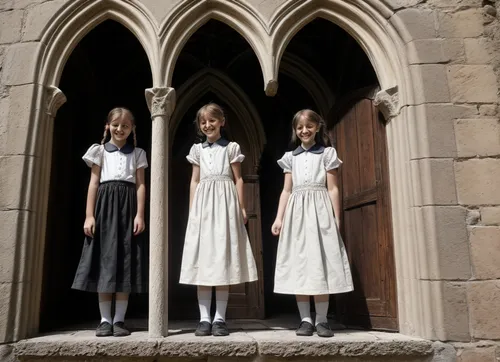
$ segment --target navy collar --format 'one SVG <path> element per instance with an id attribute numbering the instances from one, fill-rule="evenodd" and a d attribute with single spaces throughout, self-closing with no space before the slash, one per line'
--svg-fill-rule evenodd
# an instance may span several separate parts
<path id="1" fill-rule="evenodd" d="M 113 152 L 119 151 L 124 154 L 129 154 L 133 152 L 134 150 L 134 146 L 128 143 L 125 144 L 121 149 L 119 148 L 115 145 L 109 142 L 108 142 L 104 144 L 104 149 L 108 152 L 112 153 Z"/>
<path id="2" fill-rule="evenodd" d="M 226 139 L 222 137 L 220 137 L 217 141 L 213 142 L 223 147 L 226 147 L 229 143 L 230 142 Z M 214 143 L 209 143 L 208 141 L 204 141 L 202 145 L 203 148 L 209 147 Z"/>
<path id="3" fill-rule="evenodd" d="M 325 148 L 325 147 L 317 143 L 315 144 L 307 150 L 302 147 L 302 145 L 299 145 L 292 153 L 293 156 L 296 156 L 304 152 L 308 152 L 316 154 L 320 154 L 324 152 Z"/>

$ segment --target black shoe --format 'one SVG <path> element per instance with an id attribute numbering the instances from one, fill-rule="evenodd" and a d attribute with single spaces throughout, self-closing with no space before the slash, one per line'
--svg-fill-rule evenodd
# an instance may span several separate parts
<path id="1" fill-rule="evenodd" d="M 332 337 L 334 336 L 334 332 L 331 330 L 330 325 L 326 322 L 322 322 L 324 323 L 318 323 L 316 326 L 317 335 L 321 337 Z"/>
<path id="2" fill-rule="evenodd" d="M 111 324 L 105 321 L 99 324 L 96 330 L 96 336 L 99 337 L 112 336 L 113 334 L 113 328 Z"/>
<path id="3" fill-rule="evenodd" d="M 223 321 L 217 321 L 213 323 L 212 330 L 212 335 L 215 336 L 225 336 L 229 335 L 229 332 L 226 323 Z"/>
<path id="4" fill-rule="evenodd" d="M 130 335 L 131 334 L 130 332 L 125 326 L 124 322 L 117 322 L 113 324 L 113 336 L 117 337 L 121 337 Z"/>
<path id="5" fill-rule="evenodd" d="M 312 324 L 306 321 L 302 321 L 299 326 L 299 327 L 296 331 L 296 335 L 299 336 L 312 336 L 314 331 L 314 328 Z"/>
<path id="6" fill-rule="evenodd" d="M 200 321 L 195 332 L 195 336 L 207 336 L 211 335 L 211 332 L 212 326 L 209 322 L 205 321 Z"/>

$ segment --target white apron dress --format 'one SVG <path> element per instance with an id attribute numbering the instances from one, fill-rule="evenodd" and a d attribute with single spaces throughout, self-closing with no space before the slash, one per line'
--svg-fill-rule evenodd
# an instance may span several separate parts
<path id="1" fill-rule="evenodd" d="M 293 189 L 287 204 L 280 235 L 277 256 L 274 292 L 283 294 L 310 295 L 332 294 L 348 292 L 353 290 L 352 278 L 346 251 L 334 217 L 333 208 L 326 186 L 326 179 L 327 171 L 339 167 L 341 163 L 334 148 L 315 145 L 306 151 L 300 146 L 292 152 L 288 152 L 277 162 L 285 173 L 292 173 Z"/>
<path id="2" fill-rule="evenodd" d="M 242 162 L 244 158 L 237 143 L 229 142 L 223 138 L 210 145 L 207 142 L 193 145 L 187 158 L 190 163 L 200 166 L 200 181 L 196 189 L 190 212 L 185 238 L 180 277 L 180 283 L 185 284 L 212 286 L 233 285 L 257 280 L 257 271 L 251 247 L 244 223 L 231 168 L 231 163 Z"/>

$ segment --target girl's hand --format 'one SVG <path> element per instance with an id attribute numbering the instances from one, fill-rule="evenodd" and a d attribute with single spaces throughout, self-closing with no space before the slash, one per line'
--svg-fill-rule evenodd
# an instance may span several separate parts
<path id="1" fill-rule="evenodd" d="M 95 229 L 95 219 L 92 215 L 92 217 L 88 217 L 85 219 L 84 226 L 84 232 L 86 236 L 93 237 Z"/>
<path id="2" fill-rule="evenodd" d="M 145 225 L 143 217 L 139 216 L 136 216 L 134 220 L 134 231 L 133 229 L 134 235 L 137 235 L 141 233 L 145 230 Z"/>
<path id="3" fill-rule="evenodd" d="M 274 236 L 278 236 L 280 234 L 282 226 L 282 222 L 276 219 L 272 226 L 271 231 Z"/>
<path id="4" fill-rule="evenodd" d="M 246 209 L 242 209 L 242 213 L 244 222 L 244 224 L 247 224 L 248 220 L 248 218 L 246 213 Z"/>

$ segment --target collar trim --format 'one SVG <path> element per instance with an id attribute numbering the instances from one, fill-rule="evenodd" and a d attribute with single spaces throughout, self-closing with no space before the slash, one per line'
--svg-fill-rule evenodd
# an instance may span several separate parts
<path id="1" fill-rule="evenodd" d="M 219 146 L 226 147 L 230 142 L 226 139 L 222 137 L 221 136 L 218 140 L 213 143 L 209 143 L 208 141 L 203 142 L 202 147 L 205 148 L 209 147 L 215 143 L 217 143 Z"/>
<path id="2" fill-rule="evenodd" d="M 302 145 L 299 145 L 292 153 L 293 156 L 296 156 L 304 152 L 309 152 L 315 154 L 321 154 L 324 152 L 325 148 L 324 146 L 317 144 L 315 144 L 307 150 L 302 147 Z"/>
<path id="3" fill-rule="evenodd" d="M 129 154 L 133 152 L 135 147 L 132 145 L 128 143 L 127 143 L 121 148 L 119 148 L 115 145 L 109 142 L 108 142 L 104 144 L 104 149 L 108 152 L 110 153 L 118 151 L 124 154 Z"/>

